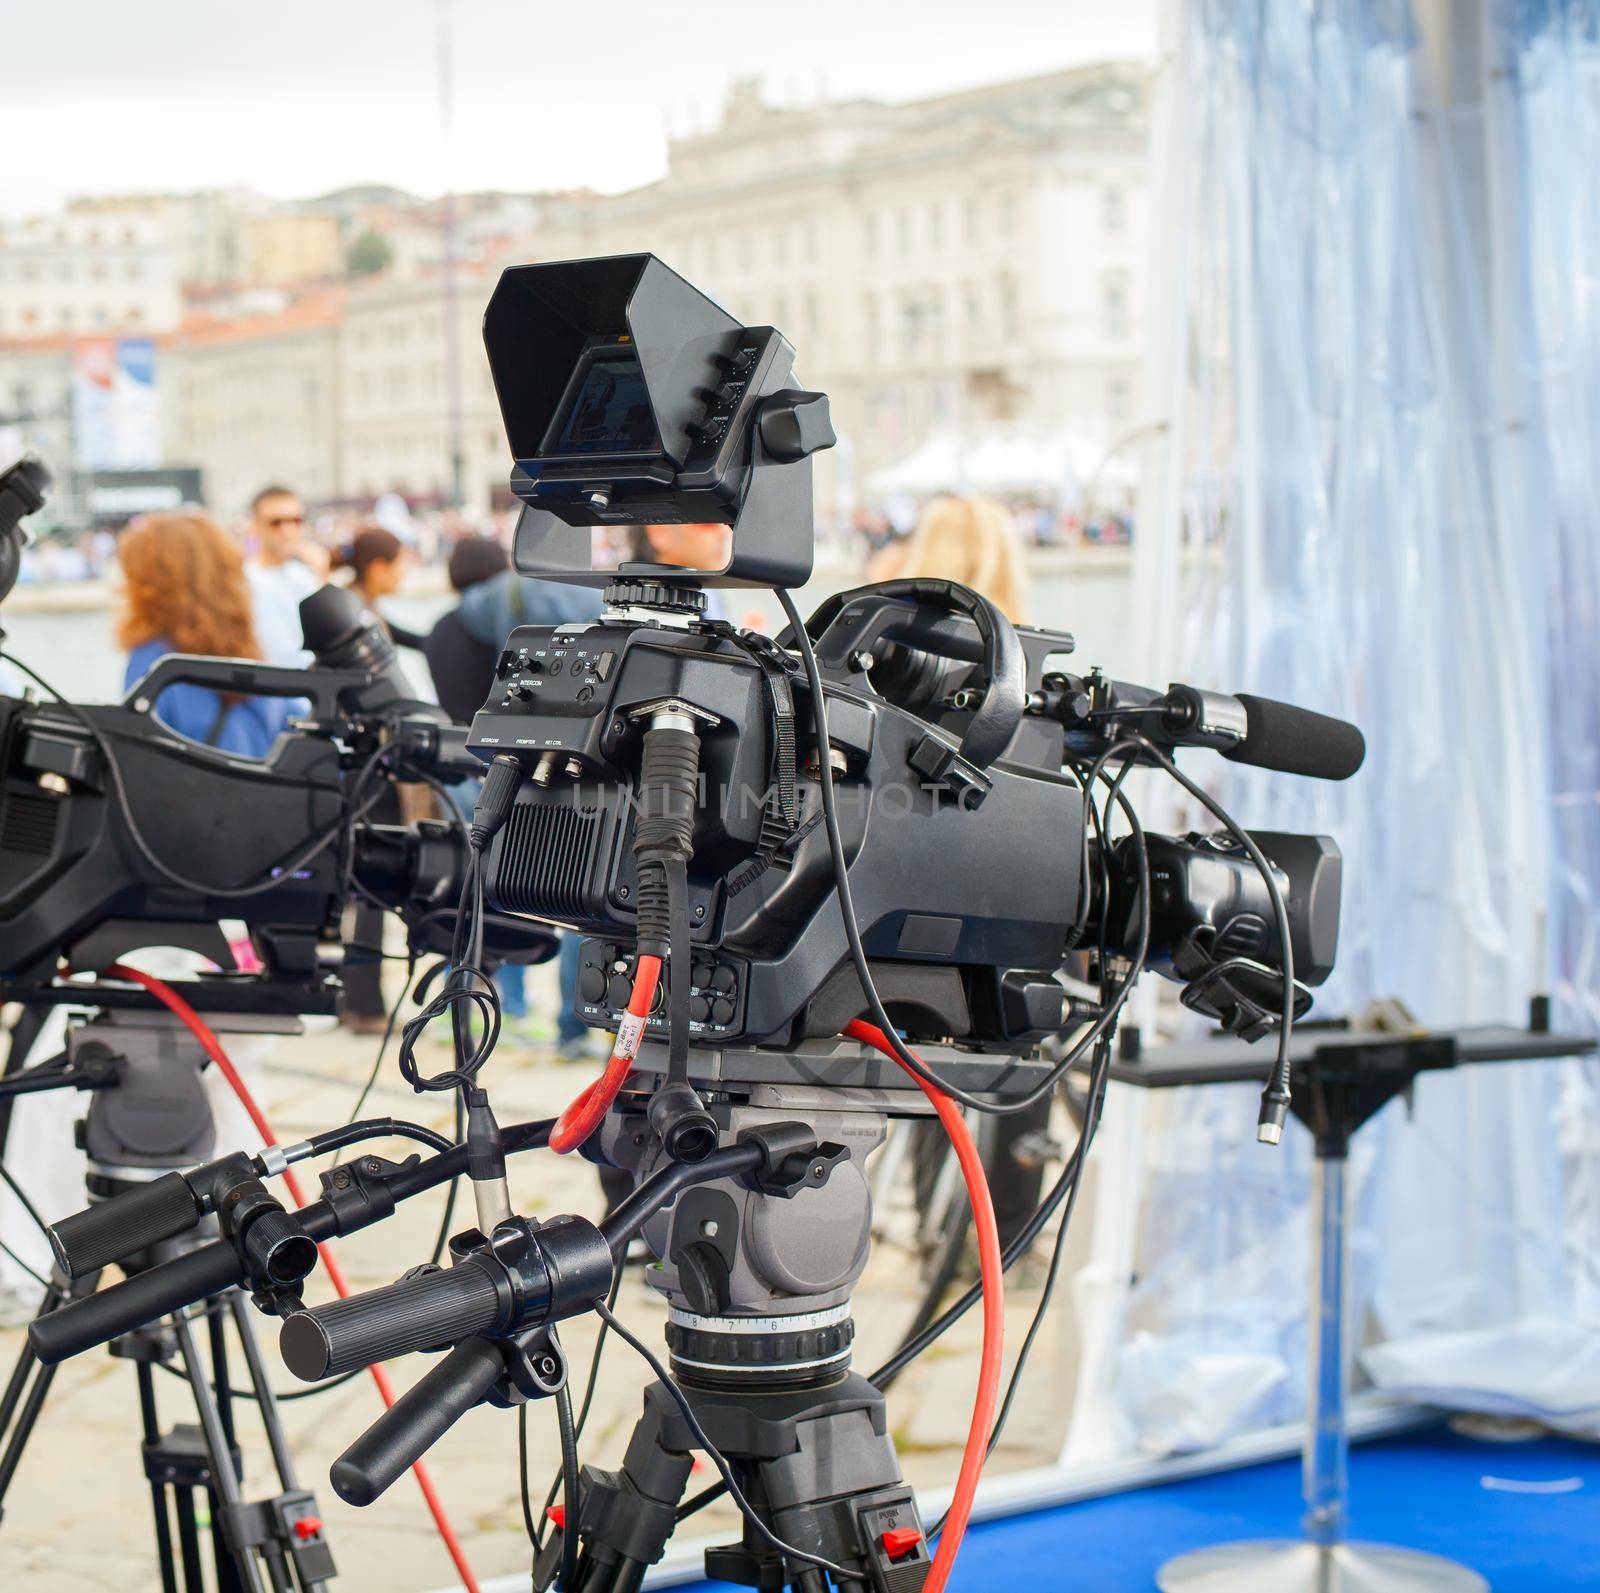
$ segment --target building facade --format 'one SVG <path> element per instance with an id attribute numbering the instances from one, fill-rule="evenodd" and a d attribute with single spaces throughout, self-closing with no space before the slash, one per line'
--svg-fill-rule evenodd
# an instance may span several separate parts
<path id="1" fill-rule="evenodd" d="M 818 508 L 847 508 L 871 494 L 870 478 L 942 431 L 972 442 L 1001 430 L 1046 437 L 1069 431 L 1103 448 L 1136 424 L 1147 266 L 1147 69 L 1110 62 L 908 103 L 769 104 L 751 83 L 734 88 L 716 128 L 671 139 L 663 178 L 623 194 L 462 195 L 454 205 L 458 261 L 453 292 L 442 269 L 443 207 L 388 188 L 354 188 L 282 208 L 241 192 L 88 203 L 0 248 L 0 340 L 178 326 L 177 254 L 210 290 L 211 317 L 192 317 L 159 350 L 168 462 L 201 467 L 212 507 L 232 516 L 265 478 L 284 477 L 314 502 L 357 501 L 388 491 L 482 510 L 504 495 L 510 460 L 481 342 L 482 309 L 504 264 L 648 250 L 660 256 L 748 324 L 775 324 L 798 349 L 798 378 L 830 393 L 840 446 L 817 460 Z M 393 236 L 391 269 L 332 289 L 305 290 L 296 280 L 339 265 L 352 238 L 368 228 Z"/>
<path id="2" fill-rule="evenodd" d="M 176 259 L 165 226 L 154 216 L 136 212 L 71 212 L 0 227 L 0 338 L 28 341 L 50 336 L 89 336 L 116 332 L 146 334 L 174 329 L 181 319 L 182 305 Z"/>
<path id="3" fill-rule="evenodd" d="M 199 467 L 207 506 L 224 519 L 242 517 L 256 491 L 269 482 L 283 482 L 314 504 L 343 496 L 340 467 L 342 288 L 310 294 L 280 311 L 250 319 L 190 322 L 162 350 L 166 457 L 171 464 Z"/>
<path id="4" fill-rule="evenodd" d="M 939 427 L 970 437 L 998 427 L 1076 431 L 1107 443 L 1133 420 L 1141 358 L 1146 273 L 1148 137 L 1146 70 L 1113 62 L 901 105 L 864 102 L 789 108 L 767 105 L 751 84 L 735 89 L 715 130 L 671 141 L 667 175 L 652 185 L 549 217 L 536 242 L 540 258 L 651 250 L 719 299 L 746 324 L 774 324 L 795 343 L 803 379 L 828 391 L 844 447 L 833 467 L 858 478 L 905 455 Z"/>

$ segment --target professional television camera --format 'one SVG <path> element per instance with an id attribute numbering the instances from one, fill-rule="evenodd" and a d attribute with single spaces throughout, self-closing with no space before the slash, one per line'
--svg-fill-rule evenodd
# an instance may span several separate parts
<path id="1" fill-rule="evenodd" d="M 367 816 L 389 781 L 414 780 L 439 787 L 444 814 L 456 811 L 442 786 L 479 772 L 461 731 L 409 689 L 386 631 L 351 592 L 326 586 L 301 603 L 302 629 L 315 666 L 304 671 L 241 660 L 167 656 L 112 706 L 0 697 L 0 1001 L 21 1003 L 0 1085 L 0 1154 L 5 1147 L 14 1097 L 55 1088 L 89 1093 L 78 1141 L 88 1158 L 89 1209 L 62 1224 L 45 1309 L 90 1292 L 108 1264 L 137 1276 L 191 1244 L 198 1223 L 220 1215 L 229 1238 L 261 1266 L 261 1295 L 294 1301 L 317 1256 L 242 1156 L 214 1159 L 217 1131 L 203 1077 L 218 1036 L 294 1031 L 303 1015 L 337 1012 L 348 962 L 383 950 L 338 945 L 339 914 L 354 894 L 395 910 L 407 925 L 414 953 L 450 949 L 469 849 L 464 819 L 374 825 Z M 216 1494 L 232 1466 L 224 1444 L 189 1453 L 181 1434 L 155 1431 L 153 1388 L 146 1403 L 146 1469 L 181 1493 L 205 1481 L 215 1516 L 226 1508 L 239 1585 L 259 1585 L 243 1564 L 254 1548 L 294 1568 L 307 1588 L 332 1571 L 321 1534 L 295 1534 L 315 1507 L 287 1470 L 271 1507 L 247 1507 Z M 239 757 L 188 740 L 156 716 L 163 692 L 177 684 L 296 699 L 299 712 L 263 759 Z M 42 505 L 49 475 L 27 459 L 0 477 L 0 598 L 9 588 L 23 517 Z M 0 1499 L 27 1443 L 49 1379 L 41 1374 L 25 1401 L 26 1357 L 0 1398 Z M 128 954 L 150 947 L 187 949 L 214 967 L 168 984 L 123 965 Z M 555 943 L 545 928 L 494 919 L 486 929 L 491 950 L 525 961 L 548 955 Z M 231 1433 L 226 1370 L 215 1371 L 216 1394 L 201 1389 L 184 1357 L 202 1418 Z M 26 1067 L 47 1012 L 69 1009 L 60 1054 Z M 142 1375 L 189 1342 L 175 1325 L 132 1352 Z M 316 1137 L 324 1148 L 397 1131 L 386 1119 Z M 268 1391 L 256 1388 L 281 1467 L 287 1458 Z M 243 921 L 253 956 L 238 958 L 222 921 Z M 235 1301 L 230 1303 L 253 1375 L 260 1358 Z M 311 1141 L 276 1158 L 275 1171 L 317 1149 Z M 174 1574 L 170 1536 L 163 1573 Z"/>
<path id="2" fill-rule="evenodd" d="M 1185 1000 L 1241 1033 L 1280 1037 L 1262 1107 L 1261 1138 L 1276 1141 L 1288 1102 L 1287 1035 L 1333 963 L 1339 916 L 1339 852 L 1328 838 L 1245 832 L 1172 763 L 1173 748 L 1208 747 L 1241 761 L 1335 779 L 1355 772 L 1363 747 L 1354 728 L 1276 703 L 1176 686 L 1163 692 L 1067 671 L 1069 634 L 1013 627 L 987 599 L 949 581 L 901 580 L 839 594 L 803 623 L 787 591 L 812 571 L 810 455 L 834 442 L 825 397 L 792 385 L 793 350 L 775 329 L 740 325 L 651 255 L 511 268 L 485 314 L 486 344 L 515 462 L 520 571 L 604 588 L 598 622 L 518 628 L 508 640 L 468 744 L 489 766 L 471 832 L 487 906 L 584 933 L 578 1013 L 617 1036 L 607 1071 L 556 1122 L 507 1133 L 630 1170 L 636 1192 L 601 1225 L 514 1216 L 505 1200 L 504 1159 L 474 1062 L 429 1083 L 461 1087 L 477 1115 L 467 1148 L 481 1222 L 452 1241 L 453 1262 L 355 1299 L 288 1315 L 281 1344 L 291 1370 L 313 1380 L 412 1349 L 455 1348 L 334 1467 L 340 1495 L 365 1504 L 474 1403 L 536 1398 L 564 1381 L 553 1324 L 590 1307 L 643 1353 L 602 1301 L 621 1245 L 641 1228 L 659 1260 L 649 1279 L 667 1298 L 671 1377 L 660 1368 L 621 1471 L 577 1470 L 571 1420 L 562 1421 L 567 1510 L 536 1565 L 537 1585 L 632 1590 L 689 1509 L 678 1504 L 696 1447 L 711 1455 L 747 1522 L 743 1542 L 707 1555 L 707 1573 L 762 1589 L 861 1580 L 884 1593 L 945 1585 L 989 1437 L 999 1368 L 998 1277 L 1072 1195 L 1097 1115 L 1117 1013 L 1147 965 L 1185 983 Z M 870 1380 L 850 1371 L 850 1293 L 867 1260 L 870 1202 L 863 1166 L 892 1116 L 936 1110 L 958 1142 L 966 1135 L 951 1102 L 1001 1114 L 1026 1109 L 1082 1065 L 1091 1083 L 1083 1138 L 1061 1179 L 1001 1256 L 976 1178 L 985 1314 L 985 1361 L 957 1494 L 934 1557 L 889 1440 L 881 1386 L 978 1298 L 973 1290 Z M 1139 765 L 1165 768 L 1224 823 L 1219 835 L 1145 836 L 1123 784 Z M 149 1292 L 72 1307 L 33 1329 L 40 1352 L 56 1359 L 153 1306 Z M 773 586 L 790 626 L 773 641 L 708 616 L 706 587 Z M 717 555 L 695 566 L 617 556 L 619 529 L 659 551 L 678 525 Z M 238 1262 L 220 1252 L 159 1284 L 163 1307 L 205 1280 L 238 1281 Z M 1068 964 L 1097 978 L 1097 999 L 1068 992 Z M 312 1209 L 307 1231 L 333 1233 L 346 1218 Z"/>

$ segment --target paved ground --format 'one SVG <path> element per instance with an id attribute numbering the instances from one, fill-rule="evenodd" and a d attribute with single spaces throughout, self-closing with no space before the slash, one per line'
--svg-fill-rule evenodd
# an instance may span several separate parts
<path id="1" fill-rule="evenodd" d="M 0 1588 L 52 1593 L 155 1588 L 148 1496 L 139 1466 L 135 1387 L 131 1369 L 97 1350 L 66 1365 L 57 1378 L 44 1418 L 7 1497 L 0 1539 Z M 283 1407 L 304 1483 L 316 1489 L 346 1589 L 428 1590 L 452 1584 L 454 1575 L 409 1478 L 364 1512 L 341 1505 L 325 1481 L 329 1462 L 379 1410 L 375 1390 L 365 1380 Z M 469 1415 L 434 1451 L 429 1464 L 480 1578 L 521 1571 L 528 1561 L 519 1504 L 515 1417 L 486 1407 Z M 911 1480 L 930 1485 L 951 1478 L 968 1417 L 979 1333 L 975 1312 L 896 1387 L 891 1402 L 896 1437 Z M 265 1106 L 283 1140 L 346 1120 L 377 1044 L 340 1031 L 279 1041 L 258 1069 Z M 994 1468 L 1029 1466 L 1053 1457 L 1061 1442 L 1074 1369 L 1068 1332 L 1044 1333 Z M 914 1306 L 915 1265 L 903 1244 L 881 1243 L 856 1296 L 860 1367 L 875 1365 L 892 1350 Z M 341 1243 L 339 1253 L 356 1287 L 386 1282 L 429 1254 L 440 1217 L 440 1199 L 424 1196 L 380 1227 Z M 535 1049 L 506 1049 L 491 1066 L 497 1108 L 504 1122 L 545 1115 L 562 1106 L 587 1076 Z M 613 1345 L 583 1447 L 585 1461 L 617 1464 L 649 1373 L 624 1346 Z M 546 1215 L 563 1209 L 599 1215 L 599 1194 L 591 1168 L 536 1153 L 513 1162 L 512 1195 L 523 1210 Z M 443 1127 L 449 1107 L 442 1097 L 413 1097 L 388 1063 L 367 1110 L 403 1114 Z M 647 1341 L 659 1342 L 660 1303 L 631 1273 L 619 1309 Z M 533 1470 L 541 1499 L 557 1455 L 552 1410 L 535 1410 L 531 1423 Z M 250 1412 L 240 1420 L 252 1495 L 270 1491 L 267 1455 Z M 1008 1346 L 1019 1343 L 1036 1296 L 1037 1266 L 1010 1293 Z M 181 1385 L 166 1377 L 159 1382 L 165 1421 L 187 1419 Z M 564 1335 L 575 1364 L 586 1368 L 593 1333 L 576 1323 Z M 10 1365 L 23 1339 L 20 1329 L 0 1330 L 0 1366 Z M 415 1357 L 391 1368 L 402 1388 L 431 1363 Z M 1082 1246 L 1090 1215 L 1080 1203 L 1075 1245 Z M 725 1527 L 732 1517 L 706 1513 L 706 1529 Z M 271 1353 L 278 1388 L 294 1384 Z"/>

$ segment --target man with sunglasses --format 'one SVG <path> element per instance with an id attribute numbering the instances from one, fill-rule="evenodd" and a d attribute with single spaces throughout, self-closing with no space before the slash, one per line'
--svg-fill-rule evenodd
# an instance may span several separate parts
<path id="1" fill-rule="evenodd" d="M 271 485 L 258 492 L 252 503 L 248 537 L 251 551 L 246 570 L 251 584 L 254 628 L 266 662 L 301 667 L 311 663 L 310 654 L 303 649 L 298 603 L 326 580 L 330 555 L 309 537 L 305 512 L 298 495 L 285 486 Z"/>

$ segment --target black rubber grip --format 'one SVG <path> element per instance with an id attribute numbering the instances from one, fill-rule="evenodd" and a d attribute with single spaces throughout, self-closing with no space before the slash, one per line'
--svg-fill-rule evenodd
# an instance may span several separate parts
<path id="1" fill-rule="evenodd" d="M 174 1171 L 143 1186 L 96 1203 L 53 1224 L 48 1231 L 57 1264 L 70 1279 L 78 1279 L 195 1227 L 203 1214 L 201 1204 L 183 1176 Z"/>
<path id="2" fill-rule="evenodd" d="M 29 1342 L 41 1363 L 52 1365 L 154 1321 L 240 1282 L 240 1264 L 231 1246 L 221 1243 L 201 1248 L 36 1319 L 28 1328 Z"/>
<path id="3" fill-rule="evenodd" d="M 422 1273 L 385 1287 L 296 1313 L 286 1319 L 279 1338 L 283 1360 L 293 1374 L 305 1381 L 317 1381 L 414 1351 L 436 1348 L 495 1327 L 502 1306 L 494 1282 L 483 1269 L 469 1261 L 445 1270 Z"/>
<path id="4" fill-rule="evenodd" d="M 1245 707 L 1247 731 L 1243 741 L 1222 753 L 1233 761 L 1287 773 L 1328 780 L 1344 780 L 1359 770 L 1365 757 L 1365 741 L 1359 729 L 1350 723 L 1289 704 L 1241 693 L 1236 698 Z"/>
<path id="5" fill-rule="evenodd" d="M 457 1345 L 444 1360 L 425 1375 L 342 1454 L 330 1469 L 330 1481 L 341 1500 L 362 1507 L 373 1502 L 465 1414 L 483 1401 L 506 1368 L 501 1353 L 489 1342 L 476 1336 Z"/>

